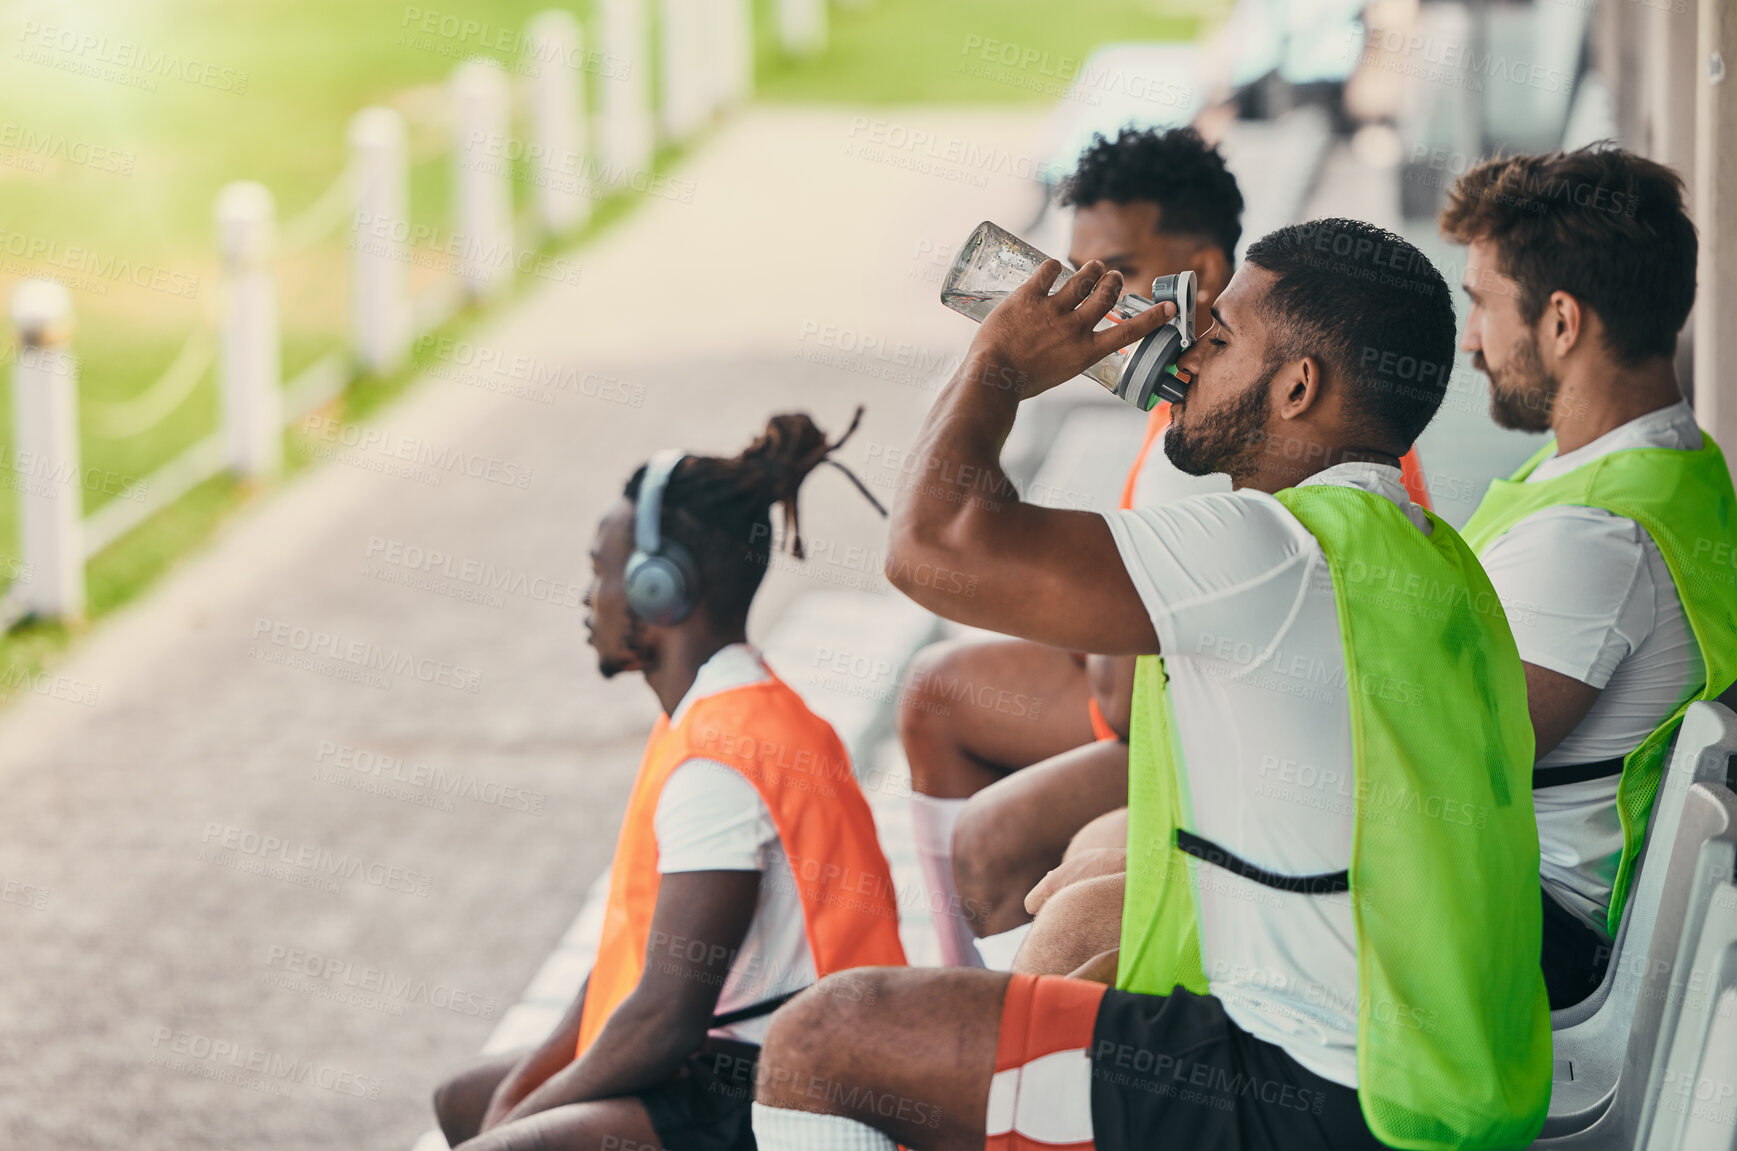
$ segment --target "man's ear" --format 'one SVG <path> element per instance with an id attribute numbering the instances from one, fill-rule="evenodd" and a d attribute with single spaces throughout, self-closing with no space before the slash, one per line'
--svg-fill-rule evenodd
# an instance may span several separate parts
<path id="1" fill-rule="evenodd" d="M 1582 347 L 1589 333 L 1585 326 L 1594 319 L 1576 298 L 1567 292 L 1559 290 L 1551 293 L 1545 304 L 1537 326 L 1540 348 L 1558 360 L 1564 359 L 1578 347 Z"/>
<path id="2" fill-rule="evenodd" d="M 1279 417 L 1283 419 L 1297 419 L 1312 410 L 1320 400 L 1323 379 L 1320 361 L 1311 355 L 1283 364 L 1273 378 L 1273 396 Z"/>
<path id="3" fill-rule="evenodd" d="M 1189 262 L 1189 268 L 1196 273 L 1198 294 L 1197 305 L 1200 312 L 1204 313 L 1219 293 L 1227 287 L 1231 276 L 1229 263 L 1223 251 L 1217 245 L 1207 244 L 1196 250 Z"/>

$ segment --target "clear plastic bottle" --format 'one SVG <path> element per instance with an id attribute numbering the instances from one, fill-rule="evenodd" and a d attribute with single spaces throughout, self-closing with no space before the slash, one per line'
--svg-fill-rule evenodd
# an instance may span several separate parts
<path id="1" fill-rule="evenodd" d="M 1178 305 L 1178 315 L 1139 344 L 1125 347 L 1100 360 L 1083 373 L 1114 394 L 1146 410 L 1161 399 L 1179 399 L 1191 379 L 1175 367 L 1175 358 L 1192 342 L 1195 282 L 1192 271 L 1154 280 L 1153 290 L 1163 299 Z M 1008 295 L 1028 280 L 1049 256 L 988 220 L 974 229 L 957 254 L 941 287 L 942 304 L 980 323 Z M 1129 293 L 1123 296 L 1096 327 L 1102 329 L 1123 322 L 1154 306 L 1154 299 Z M 1051 296 L 1060 290 L 1077 270 L 1065 266 L 1050 290 Z"/>

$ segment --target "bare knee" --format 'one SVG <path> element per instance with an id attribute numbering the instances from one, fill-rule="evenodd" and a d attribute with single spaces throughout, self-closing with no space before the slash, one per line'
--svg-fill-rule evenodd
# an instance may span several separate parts
<path id="1" fill-rule="evenodd" d="M 899 696 L 898 727 L 900 739 L 909 760 L 915 789 L 925 794 L 951 795 L 958 790 L 948 770 L 953 764 L 958 742 L 955 732 L 952 708 L 941 687 L 953 677 L 949 669 L 960 656 L 964 645 L 960 640 L 930 644 L 916 654 L 907 672 Z"/>
<path id="2" fill-rule="evenodd" d="M 467 1072 L 460 1072 L 446 1080 L 436 1087 L 432 1095 L 432 1104 L 439 1124 L 444 1132 L 461 1125 L 461 1100 L 473 1092 L 465 1092 L 463 1084 Z"/>
<path id="3" fill-rule="evenodd" d="M 1128 811 L 1125 806 L 1095 818 L 1073 836 L 1064 855 L 1064 860 L 1071 859 L 1084 852 L 1101 848 L 1121 850 L 1126 848 Z"/>
<path id="4" fill-rule="evenodd" d="M 825 977 L 779 1009 L 772 1018 L 757 1065 L 755 1099 L 764 1105 L 788 1109 L 838 1113 L 829 1103 L 838 1093 L 826 1090 L 826 1084 L 838 1082 L 851 1061 L 858 1036 L 871 1023 L 875 1004 L 884 998 L 886 968 L 855 968 Z"/>
<path id="5" fill-rule="evenodd" d="M 449 1077 L 434 1090 L 432 1100 L 437 1122 L 450 1145 L 455 1147 L 478 1134 L 497 1085 L 510 1069 L 510 1065 L 504 1067 L 498 1059 L 467 1068 Z"/>
<path id="6" fill-rule="evenodd" d="M 1012 929 L 1030 918 L 1023 906 L 1024 893 L 1031 885 L 1032 862 L 1026 858 L 1026 845 L 1010 834 L 1005 820 L 999 818 L 995 803 L 974 800 L 963 809 L 954 830 L 954 880 L 961 899 L 963 915 L 978 935 L 989 935 Z"/>
<path id="7" fill-rule="evenodd" d="M 1121 931 L 1122 905 L 1125 889 L 1125 874 L 1095 877 L 1062 889 L 1045 904 L 1013 963 L 1015 973 L 1067 975 L 1098 954 L 1118 946 Z"/>

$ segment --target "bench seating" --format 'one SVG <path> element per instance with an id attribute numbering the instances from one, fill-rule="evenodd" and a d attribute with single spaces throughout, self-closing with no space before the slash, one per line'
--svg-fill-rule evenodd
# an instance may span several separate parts
<path id="1" fill-rule="evenodd" d="M 1671 989 L 1671 976 L 1685 928 L 1694 919 L 1695 874 L 1704 844 L 1730 831 L 1714 789 L 1725 790 L 1737 748 L 1737 714 L 1715 703 L 1698 703 L 1689 709 L 1666 768 L 1643 849 L 1641 867 L 1604 982 L 1587 1002 L 1554 1014 L 1556 1074 L 1549 1116 L 1537 1148 L 1633 1147 L 1647 1093 L 1647 1081 Z"/>
<path id="2" fill-rule="evenodd" d="M 1647 1086 L 1637 1145 L 1658 1151 L 1675 1151 L 1680 1148 L 1737 1148 L 1737 976 L 1737 810 L 1737 793 L 1715 785 L 1696 785 L 1690 801 L 1715 809 L 1725 828 L 1702 847 L 1693 881 L 1690 918 L 1685 924 L 1672 972 L 1672 994 L 1666 1003 Z"/>

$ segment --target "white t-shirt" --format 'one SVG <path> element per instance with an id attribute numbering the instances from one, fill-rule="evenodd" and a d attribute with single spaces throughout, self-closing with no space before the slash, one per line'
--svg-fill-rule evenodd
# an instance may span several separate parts
<path id="1" fill-rule="evenodd" d="M 1639 523 L 1601 509 L 1559 505 L 1526 517 L 1489 545 L 1480 559 L 1505 607 L 1522 660 L 1589 684 L 1602 692 L 1582 722 L 1538 764 L 1545 767 L 1591 763 L 1626 755 L 1705 680 L 1704 664 L 1661 552 Z M 1615 801 L 1619 778 L 1611 777 L 1541 789 L 1534 793 L 1541 848 L 1541 882 L 1556 901 L 1607 938 L 1605 920 L 1624 840 Z M 1545 459 L 1527 478 L 1528 483 L 1552 479 L 1614 451 L 1646 447 L 1697 451 L 1703 435 L 1687 402 L 1679 402 L 1632 420 L 1573 452 Z"/>
<path id="2" fill-rule="evenodd" d="M 1293 877 L 1333 873 L 1349 868 L 1354 821 L 1354 757 L 1341 637 L 1331 579 L 1319 541 L 1269 493 L 1246 490 L 1196 496 L 1106 516 L 1123 561 L 1156 629 L 1169 678 L 1195 833 L 1267 871 Z M 1356 1086 L 1357 978 L 1354 929 L 1348 895 L 1317 896 L 1271 889 L 1206 862 L 1196 869 L 1200 885 L 1201 953 L 1209 985 L 1234 1023 L 1259 1039 L 1276 1044 L 1311 1071 L 1346 1086 Z M 1349 462 L 1324 470 L 1298 485 L 1335 484 L 1373 491 L 1404 509 L 1420 531 L 1428 522 L 1406 494 L 1398 467 Z"/>
<path id="3" fill-rule="evenodd" d="M 703 758 L 689 758 L 672 771 L 661 792 L 654 818 L 660 874 L 717 870 L 762 871 L 757 907 L 746 935 L 721 989 L 715 1010 L 720 1015 L 806 986 L 816 979 L 797 888 L 770 812 L 752 784 L 730 766 Z M 770 678 L 758 652 L 744 643 L 723 647 L 704 664 L 671 717 L 672 726 L 681 722 L 694 700 Z M 713 1034 L 755 1044 L 762 1043 L 771 1018 L 769 1014 L 714 1030 Z"/>

